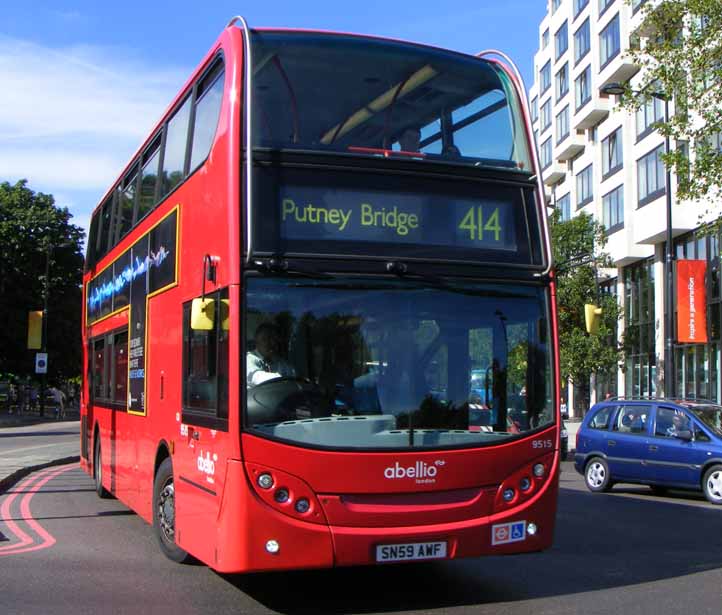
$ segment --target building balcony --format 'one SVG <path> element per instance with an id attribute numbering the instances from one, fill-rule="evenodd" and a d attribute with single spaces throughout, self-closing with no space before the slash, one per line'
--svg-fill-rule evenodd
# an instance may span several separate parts
<path id="1" fill-rule="evenodd" d="M 665 242 L 667 234 L 667 221 L 666 194 L 662 194 L 660 197 L 637 209 L 633 212 L 634 226 L 634 242 L 640 244 L 653 244 Z M 676 237 L 692 230 L 699 226 L 699 209 L 688 203 L 683 203 L 678 205 L 673 203 L 672 210 L 672 236 Z"/>
<path id="2" fill-rule="evenodd" d="M 607 235 L 607 243 L 604 250 L 609 254 L 613 262 L 616 267 L 623 267 L 644 258 L 648 258 L 654 254 L 654 246 L 635 244 L 633 234 L 630 222 L 626 222 L 624 227 L 614 232 Z"/>
<path id="3" fill-rule="evenodd" d="M 660 5 L 660 0 L 644 0 L 640 2 L 634 1 L 632 8 L 632 15 L 629 24 L 629 32 L 645 38 L 653 37 L 657 34 L 656 29 L 649 19 L 645 19 L 646 11 L 655 10 Z M 649 4 L 649 8 L 642 7 L 645 4 Z"/>
<path id="4" fill-rule="evenodd" d="M 547 168 L 542 171 L 544 185 L 551 186 L 559 182 L 566 174 L 566 165 L 555 161 L 553 161 Z"/>
<path id="5" fill-rule="evenodd" d="M 560 143 L 556 144 L 553 151 L 553 155 L 556 160 L 563 162 L 573 158 L 585 149 L 585 142 L 584 133 L 580 134 L 575 131 L 571 131 Z"/>
<path id="6" fill-rule="evenodd" d="M 639 67 L 631 61 L 625 50 L 619 53 L 613 58 L 607 64 L 599 73 L 597 81 L 599 90 L 610 83 L 625 83 L 639 71 Z"/>
<path id="7" fill-rule="evenodd" d="M 572 119 L 572 128 L 575 130 L 584 130 L 592 127 L 598 124 L 608 116 L 612 107 L 610 100 L 606 97 L 602 98 L 595 92 L 592 97 L 579 109 L 574 112 Z"/>

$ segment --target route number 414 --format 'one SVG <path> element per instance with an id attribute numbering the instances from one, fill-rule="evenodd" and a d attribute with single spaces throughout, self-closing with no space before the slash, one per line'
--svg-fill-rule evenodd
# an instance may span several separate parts
<path id="1" fill-rule="evenodd" d="M 470 207 L 458 226 L 459 230 L 468 231 L 470 240 L 484 241 L 484 232 L 492 233 L 494 240 L 498 242 L 500 239 L 501 226 L 499 220 L 499 209 L 495 208 L 491 214 L 484 220 L 483 211 L 481 206 Z"/>

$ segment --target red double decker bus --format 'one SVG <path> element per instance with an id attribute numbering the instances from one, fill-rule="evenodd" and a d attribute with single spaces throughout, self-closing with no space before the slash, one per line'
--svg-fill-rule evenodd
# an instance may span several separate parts
<path id="1" fill-rule="evenodd" d="M 552 544 L 558 486 L 560 421 L 554 288 L 544 201 L 523 86 L 501 54 L 472 56 L 416 44 L 357 35 L 291 30 L 249 30 L 243 19 L 233 19 L 92 215 L 84 284 L 84 380 L 81 414 L 81 462 L 102 498 L 112 494 L 153 525 L 164 554 L 178 562 L 193 556 L 219 571 L 251 571 L 338 566 L 538 551 Z"/>

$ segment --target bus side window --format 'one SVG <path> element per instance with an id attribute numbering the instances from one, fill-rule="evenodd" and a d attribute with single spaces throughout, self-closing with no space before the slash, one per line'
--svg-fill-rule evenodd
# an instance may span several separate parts
<path id="1" fill-rule="evenodd" d="M 131 230 L 133 223 L 133 218 L 135 207 L 138 175 L 137 174 L 137 163 L 135 167 L 129 174 L 118 191 L 118 200 L 115 229 L 116 227 L 115 243 L 117 244 Z"/>
<path id="2" fill-rule="evenodd" d="M 207 299 L 212 299 L 215 312 L 212 319 L 213 325 L 209 330 L 191 328 L 191 315 L 192 301 L 184 303 L 183 320 L 183 421 L 187 424 L 196 424 L 212 426 L 218 429 L 227 429 L 227 424 L 218 423 L 219 420 L 225 422 L 228 417 L 228 289 L 205 295 Z"/>
<path id="3" fill-rule="evenodd" d="M 167 125 L 162 174 L 161 172 L 162 184 L 161 197 L 165 196 L 181 183 L 186 173 L 185 165 L 187 140 L 190 116 L 191 98 L 189 95 L 185 101 L 170 120 Z"/>
<path id="4" fill-rule="evenodd" d="M 100 214 L 100 210 L 96 210 L 92 217 L 89 232 L 87 246 L 86 270 L 90 270 L 94 268 L 97 259 L 96 258 L 97 253 L 96 249 L 97 239 L 99 231 Z"/>
<path id="5" fill-rule="evenodd" d="M 215 134 L 220 112 L 224 85 L 224 76 L 223 63 L 219 61 L 199 83 L 195 105 L 194 122 L 191 151 L 190 172 L 203 162 L 209 152 L 213 138 Z"/>
<path id="6" fill-rule="evenodd" d="M 137 223 L 145 217 L 153 208 L 157 200 L 157 187 L 158 172 L 160 157 L 160 137 L 158 137 L 153 145 L 148 149 L 143 156 L 137 214 L 135 219 Z"/>

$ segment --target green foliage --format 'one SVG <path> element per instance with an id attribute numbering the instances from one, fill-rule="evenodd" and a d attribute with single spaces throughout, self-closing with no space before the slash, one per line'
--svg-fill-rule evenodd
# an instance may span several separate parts
<path id="1" fill-rule="evenodd" d="M 81 251 L 84 234 L 83 229 L 70 223 L 71 215 L 67 209 L 56 207 L 53 196 L 34 192 L 27 187 L 27 182 L 23 180 L 13 185 L 7 182 L 0 183 L 0 311 L 3 321 L 0 330 L 0 371 L 22 376 L 34 374 L 34 351 L 26 350 L 28 311 L 43 310 L 45 283 L 48 291 L 48 336 L 49 368 L 48 377 L 50 381 L 75 377 L 80 373 L 81 353 L 80 331 L 81 319 L 81 290 L 83 257 Z M 49 257 L 49 277 L 45 279 L 46 261 Z"/>
<path id="2" fill-rule="evenodd" d="M 622 105 L 634 111 L 649 101 L 652 92 L 660 94 L 673 103 L 674 107 L 668 122 L 659 124 L 659 131 L 673 140 L 687 142 L 692 153 L 690 158 L 683 149 L 672 150 L 665 158 L 665 163 L 673 169 L 679 179 L 677 198 L 712 202 L 719 199 L 719 192 L 722 188 L 722 156 L 720 140 L 722 133 L 722 2 L 718 0 L 663 0 L 647 3 L 641 7 L 643 24 L 640 29 L 641 45 L 629 50 L 629 56 L 640 69 L 633 92 L 630 87 L 622 98 Z"/>
<path id="3" fill-rule="evenodd" d="M 612 266 L 609 257 L 602 251 L 606 243 L 603 226 L 592 217 L 583 213 L 564 222 L 560 221 L 560 212 L 556 210 L 549 220 L 556 271 L 561 374 L 564 380 L 570 378 L 586 391 L 591 373 L 612 371 L 622 359 L 621 349 L 616 340 L 616 326 L 620 316 L 620 309 L 614 297 L 598 295 L 597 280 L 600 276 L 600 269 Z M 595 303 L 603 308 L 598 334 L 593 335 L 586 334 L 584 308 L 585 303 Z"/>

